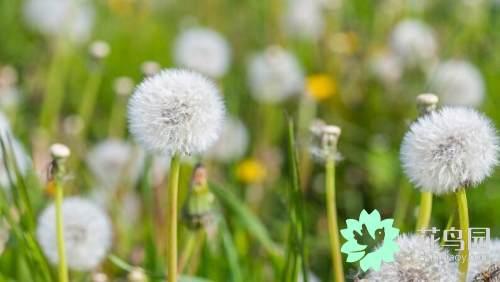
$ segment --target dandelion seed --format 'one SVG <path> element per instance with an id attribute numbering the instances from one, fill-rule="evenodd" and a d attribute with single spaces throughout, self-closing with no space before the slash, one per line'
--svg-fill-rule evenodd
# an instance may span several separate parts
<path id="1" fill-rule="evenodd" d="M 441 99 L 441 100 L 444 105 L 456 106 L 463 106 L 476 107 L 480 106 L 483 101 L 485 94 L 485 87 L 483 78 L 479 70 L 469 62 L 460 60 L 450 60 L 439 64 L 431 71 L 428 79 L 430 87 Z"/>
<path id="2" fill-rule="evenodd" d="M 220 78 L 226 73 L 229 67 L 231 59 L 231 50 L 229 45 L 225 38 L 222 35 L 215 31 L 207 28 L 201 28 L 190 28 L 180 34 L 175 42 L 174 55 L 176 63 L 178 66 L 196 71 L 213 78 Z"/>
<path id="3" fill-rule="evenodd" d="M 170 69 L 163 71 L 157 75 L 147 79 L 139 85 L 129 102 L 129 121 L 130 131 L 138 142 L 151 151 L 169 154 L 179 153 L 185 155 L 204 152 L 217 141 L 221 130 L 225 112 L 224 105 L 218 90 L 213 83 L 201 75 L 191 71 Z"/>
<path id="4" fill-rule="evenodd" d="M 454 192 L 460 187 L 477 185 L 490 175 L 497 163 L 498 151 L 498 139 L 494 128 L 490 120 L 474 110 L 465 108 L 445 108 L 425 115 L 412 124 L 409 131 L 405 136 L 401 148 L 401 159 L 405 172 L 410 179 L 420 190 L 440 194 Z"/>
<path id="5" fill-rule="evenodd" d="M 304 86 L 304 74 L 295 57 L 290 53 L 278 46 L 271 46 L 262 53 L 255 55 L 251 60 L 248 66 L 248 82 L 251 89 L 251 93 L 257 101 L 265 103 L 277 103 L 282 101 L 293 95 L 303 92 Z"/>
<path id="6" fill-rule="evenodd" d="M 90 201 L 77 197 L 69 197 L 64 200 L 62 206 L 64 237 L 68 266 L 72 269 L 82 271 L 92 270 L 104 260 L 111 246 L 112 235 L 111 224 L 109 219 L 103 211 Z M 55 217 L 55 208 L 52 203 L 41 214 L 38 220 L 38 225 L 36 234 L 43 251 L 50 261 L 54 264 L 58 264 Z"/>
<path id="7" fill-rule="evenodd" d="M 379 271 L 370 271 L 363 281 L 374 282 L 397 281 L 458 281 L 459 275 L 457 265 L 449 261 L 449 254 L 430 238 L 419 235 L 402 235 L 395 241 L 399 247 L 399 251 L 395 253 L 393 262 L 384 262 Z"/>
<path id="8" fill-rule="evenodd" d="M 84 42 L 90 35 L 94 21 L 94 10 L 89 1 L 61 0 L 27 0 L 24 6 L 24 16 L 30 26 L 35 29 L 46 35 L 59 37 L 60 36 L 67 37 L 77 43 Z"/>
<path id="9" fill-rule="evenodd" d="M 207 157 L 223 162 L 229 162 L 237 160 L 241 158 L 245 153 L 247 149 L 249 140 L 248 133 L 246 128 L 242 121 L 236 118 L 232 117 L 226 117 L 223 127 L 222 131 L 221 136 L 215 144 L 211 148 L 207 153 Z"/>
<path id="10" fill-rule="evenodd" d="M 412 19 L 406 19 L 397 24 L 392 33 L 390 44 L 392 50 L 405 65 L 410 67 L 419 66 L 426 66 L 431 63 L 437 57 L 437 43 L 435 37 L 431 28 L 424 23 L 420 21 Z"/>
<path id="11" fill-rule="evenodd" d="M 90 149 L 86 158 L 87 163 L 99 186 L 103 186 L 113 190 L 120 184 L 126 183 L 135 184 L 140 175 L 144 161 L 144 152 L 135 147 L 131 144 L 121 140 L 115 139 L 108 139 L 97 144 Z"/>

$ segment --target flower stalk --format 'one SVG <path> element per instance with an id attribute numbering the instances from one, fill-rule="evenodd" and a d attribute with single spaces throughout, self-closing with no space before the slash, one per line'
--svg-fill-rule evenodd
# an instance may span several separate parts
<path id="1" fill-rule="evenodd" d="M 166 217 L 167 225 L 167 259 L 166 257 L 168 276 L 167 274 L 168 282 L 177 282 L 177 221 L 178 203 L 177 205 L 178 198 L 180 163 L 180 158 L 178 154 L 174 154 L 172 158 L 169 176 L 168 184 L 167 207 L 167 213 Z"/>
<path id="2" fill-rule="evenodd" d="M 419 211 L 417 219 L 416 228 L 417 231 L 425 229 L 429 227 L 432 209 L 432 206 L 433 196 L 431 192 L 421 192 Z"/>
<path id="3" fill-rule="evenodd" d="M 65 243 L 64 234 L 64 226 L 62 209 L 63 197 L 64 199 L 63 190 L 63 186 L 61 185 L 62 179 L 66 171 L 65 167 L 65 163 L 70 154 L 69 150 L 65 145 L 59 144 L 53 144 L 50 149 L 53 160 L 51 170 L 51 180 L 48 185 L 55 185 L 55 213 L 56 229 L 58 260 L 58 273 L 60 282 L 68 282 L 68 268 L 67 264 Z"/>
<path id="4" fill-rule="evenodd" d="M 461 188 L 455 192 L 457 202 L 457 206 L 459 218 L 459 222 L 461 233 L 462 231 L 463 248 L 460 253 L 461 258 L 459 263 L 460 277 L 460 281 L 466 281 L 468 268 L 469 252 L 469 219 L 467 199 L 465 189 Z"/>

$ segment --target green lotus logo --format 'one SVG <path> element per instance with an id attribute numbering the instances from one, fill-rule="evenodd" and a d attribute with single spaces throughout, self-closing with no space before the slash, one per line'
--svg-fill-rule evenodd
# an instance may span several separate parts
<path id="1" fill-rule="evenodd" d="M 380 213 L 376 210 L 372 211 L 369 215 L 364 209 L 359 216 L 359 220 L 351 219 L 346 219 L 347 228 L 341 230 L 340 233 L 347 241 L 342 245 L 341 252 L 347 254 L 347 262 L 359 262 L 362 270 L 366 271 L 371 268 L 374 270 L 379 270 L 382 262 L 390 262 L 394 261 L 394 253 L 400 249 L 394 241 L 399 234 L 399 229 L 392 227 L 394 219 L 387 219 L 381 220 Z"/>

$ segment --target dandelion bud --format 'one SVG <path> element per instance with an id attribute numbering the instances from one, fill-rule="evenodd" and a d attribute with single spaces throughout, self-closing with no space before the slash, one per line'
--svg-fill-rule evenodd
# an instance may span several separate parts
<path id="1" fill-rule="evenodd" d="M 341 131 L 340 127 L 333 125 L 329 125 L 325 124 L 321 121 L 317 121 L 312 124 L 310 130 L 312 134 L 311 148 L 311 152 L 318 160 L 323 161 L 329 159 L 336 159 L 338 156 L 337 152 L 337 148 L 338 138 L 340 137 Z"/>
<path id="2" fill-rule="evenodd" d="M 132 92 L 134 88 L 134 83 L 132 79 L 129 77 L 124 76 L 116 78 L 113 84 L 113 88 L 115 92 L 118 96 L 129 96 Z"/>
<path id="3" fill-rule="evenodd" d="M 144 76 L 145 77 L 149 77 L 153 76 L 157 74 L 161 71 L 161 67 L 160 64 L 154 61 L 144 61 L 141 66 L 141 70 Z"/>
<path id="4" fill-rule="evenodd" d="M 108 43 L 104 41 L 93 41 L 89 47 L 89 53 L 92 59 L 98 61 L 102 60 L 108 56 L 110 52 L 110 47 Z"/>
<path id="5" fill-rule="evenodd" d="M 127 277 L 128 281 L 131 282 L 144 282 L 148 281 L 147 277 L 143 269 L 138 267 L 134 267 L 129 273 Z"/>
<path id="6" fill-rule="evenodd" d="M 436 95 L 429 93 L 424 93 L 426 94 L 421 94 L 417 96 L 416 101 L 417 102 L 417 106 L 421 114 L 422 115 L 423 115 L 430 112 L 435 110 L 439 101 L 439 99 Z"/>
<path id="7" fill-rule="evenodd" d="M 53 159 L 62 161 L 66 159 L 70 156 L 70 150 L 66 145 L 58 143 L 54 144 L 50 147 L 50 152 Z"/>
<path id="8" fill-rule="evenodd" d="M 201 165 L 199 165 L 194 169 L 191 189 L 186 202 L 183 208 L 183 214 L 188 226 L 193 229 L 197 229 L 211 225 L 214 221 L 214 205 L 215 197 L 208 188 L 207 181 L 207 170 Z"/>

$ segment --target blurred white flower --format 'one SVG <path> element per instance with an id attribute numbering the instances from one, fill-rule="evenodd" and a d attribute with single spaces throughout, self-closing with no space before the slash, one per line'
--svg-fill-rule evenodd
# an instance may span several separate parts
<path id="1" fill-rule="evenodd" d="M 125 141 L 117 139 L 108 139 L 97 144 L 91 148 L 86 157 L 86 161 L 90 170 L 94 176 L 99 186 L 103 186 L 109 188 L 116 188 L 119 184 L 128 183 L 135 184 L 140 175 L 144 161 L 144 152 L 140 149 Z"/>
<path id="2" fill-rule="evenodd" d="M 391 35 L 390 45 L 392 50 L 406 66 L 426 66 L 433 62 L 437 55 L 437 43 L 432 29 L 424 23 L 420 21 L 412 19 L 407 19 L 398 23 L 394 29 Z"/>
<path id="3" fill-rule="evenodd" d="M 492 269 L 496 268 L 500 269 L 500 239 L 491 239 L 470 247 L 469 260 L 469 268 L 468 272 L 467 277 L 470 281 L 484 281 L 482 280 L 472 280 L 478 276 L 491 272 Z M 498 281 L 500 277 L 500 271 L 497 271 L 496 277 L 491 277 L 498 280 L 492 279 L 487 281 Z"/>
<path id="4" fill-rule="evenodd" d="M 323 34 L 325 26 L 323 12 L 323 3 L 319 0 L 287 0 L 287 7 L 284 21 L 287 33 L 291 36 L 303 39 L 316 40 Z"/>
<path id="5" fill-rule="evenodd" d="M 423 116 L 413 123 L 404 138 L 401 148 L 401 159 L 405 172 L 413 184 L 421 190 L 439 194 L 454 192 L 459 188 L 477 185 L 491 174 L 497 163 L 498 153 L 498 140 L 494 126 L 488 118 L 472 109 L 466 108 L 454 108 L 446 107 Z"/>
<path id="6" fill-rule="evenodd" d="M 403 72 L 403 67 L 401 63 L 399 58 L 391 52 L 385 52 L 381 53 L 375 54 L 371 61 L 371 65 L 370 66 L 373 73 L 381 82 L 387 86 L 391 86 L 397 83 L 401 79 Z"/>
<path id="7" fill-rule="evenodd" d="M 253 56 L 248 66 L 248 82 L 251 89 L 251 93 L 256 100 L 266 103 L 275 103 L 280 102 L 291 96 L 302 92 L 304 88 L 304 76 L 303 71 L 294 55 L 278 46 L 270 46 L 263 52 Z"/>
<path id="8" fill-rule="evenodd" d="M 112 232 L 111 223 L 104 211 L 88 200 L 77 197 L 69 197 L 64 200 L 62 206 L 62 211 L 64 224 L 63 227 L 68 267 L 75 270 L 84 271 L 92 270 L 100 264 L 106 257 L 112 243 Z M 36 235 L 39 242 L 44 253 L 53 264 L 57 264 L 58 260 L 55 218 L 55 208 L 53 203 L 42 212 L 39 218 Z"/>
<path id="9" fill-rule="evenodd" d="M 223 162 L 229 162 L 234 161 L 240 159 L 244 155 L 246 151 L 248 146 L 249 140 L 247 129 L 241 120 L 234 117 L 227 116 L 224 123 L 220 138 L 218 140 L 211 148 L 207 153 L 207 157 Z"/>
<path id="10" fill-rule="evenodd" d="M 150 151 L 169 154 L 178 153 L 185 155 L 204 152 L 219 138 L 225 113 L 225 107 L 220 94 L 215 84 L 200 74 L 191 71 L 168 69 L 152 77 L 145 79 L 138 87 L 130 99 L 128 107 L 129 127 L 136 140 Z"/>
<path id="11" fill-rule="evenodd" d="M 371 282 L 400 281 L 458 281 L 459 274 L 457 265 L 449 260 L 449 254 L 434 241 L 431 238 L 419 235 L 402 235 L 395 241 L 400 250 L 395 253 L 393 262 L 384 262 L 379 271 L 370 271 L 363 280 Z"/>
<path id="12" fill-rule="evenodd" d="M 196 28 L 191 28 L 184 31 L 178 36 L 175 42 L 174 53 L 174 57 L 175 61 L 178 66 L 196 71 L 213 78 L 220 78 L 226 73 L 229 67 L 231 59 L 231 49 L 225 38 L 217 32 L 211 29 L 198 27 Z"/>
<path id="13" fill-rule="evenodd" d="M 440 97 L 440 101 L 445 105 L 458 106 L 465 106 L 476 107 L 480 105 L 484 98 L 485 87 L 483 77 L 477 68 L 469 62 L 460 60 L 449 60 L 439 64 L 431 71 L 428 79 L 431 89 Z"/>
<path id="14" fill-rule="evenodd" d="M 17 86 L 17 71 L 11 66 L 7 65 L 0 68 L 0 107 L 3 109 L 8 109 L 15 108 L 19 104 L 20 96 L 19 90 Z"/>
<path id="15" fill-rule="evenodd" d="M 74 0 L 27 0 L 24 5 L 24 16 L 28 24 L 33 28 L 48 36 L 62 37 L 66 37 L 77 43 L 86 41 L 90 36 L 94 22 L 94 9 L 90 1 L 86 0 L 82 1 Z"/>

